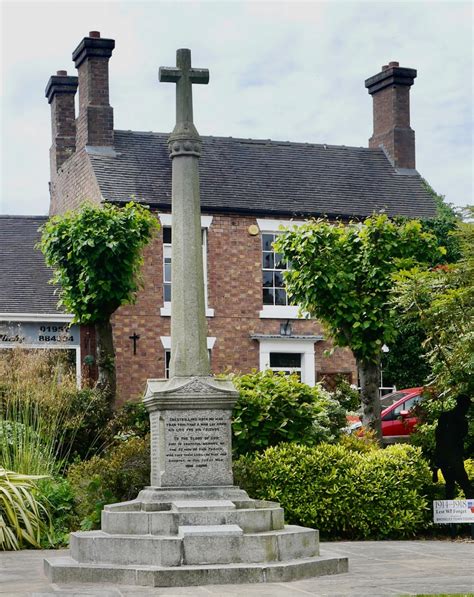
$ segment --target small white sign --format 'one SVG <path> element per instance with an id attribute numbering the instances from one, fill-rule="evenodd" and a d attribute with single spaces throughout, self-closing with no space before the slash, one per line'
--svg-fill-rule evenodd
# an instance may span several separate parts
<path id="1" fill-rule="evenodd" d="M 469 499 L 467 500 L 438 500 L 433 502 L 434 523 L 442 524 L 457 523 L 469 523 L 474 524 L 474 499 Z"/>

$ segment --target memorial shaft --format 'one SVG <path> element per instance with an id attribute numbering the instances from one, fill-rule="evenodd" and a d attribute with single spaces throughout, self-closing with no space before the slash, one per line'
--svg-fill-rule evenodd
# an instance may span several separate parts
<path id="1" fill-rule="evenodd" d="M 201 140 L 193 122 L 192 97 L 192 83 L 206 84 L 210 78 L 207 69 L 191 69 L 191 52 L 187 49 L 179 49 L 177 53 L 177 68 L 161 67 L 159 75 L 160 81 L 176 83 L 176 125 L 170 136 L 168 144 L 172 163 L 172 289 L 171 312 L 171 350 L 170 377 L 208 376 L 210 372 L 207 344 L 207 327 L 205 315 L 205 302 L 200 205 L 199 172 L 199 161 L 201 150 Z"/>

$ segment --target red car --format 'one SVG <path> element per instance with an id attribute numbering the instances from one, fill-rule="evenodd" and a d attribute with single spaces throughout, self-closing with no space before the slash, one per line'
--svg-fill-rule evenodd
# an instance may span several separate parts
<path id="1" fill-rule="evenodd" d="M 383 442 L 386 444 L 398 442 L 407 440 L 409 435 L 413 432 L 414 428 L 419 421 L 413 412 L 413 407 L 420 401 L 423 388 L 418 386 L 417 388 L 403 389 L 384 396 L 380 399 L 382 412 L 381 413 Z M 350 432 L 356 432 L 361 426 L 360 420 L 350 425 Z"/>
<path id="2" fill-rule="evenodd" d="M 398 391 L 384 396 L 380 400 L 381 404 L 382 434 L 384 443 L 393 443 L 399 441 L 407 440 L 409 435 L 413 432 L 414 428 L 419 421 L 413 412 L 413 407 L 420 401 L 423 388 L 417 387 Z"/>

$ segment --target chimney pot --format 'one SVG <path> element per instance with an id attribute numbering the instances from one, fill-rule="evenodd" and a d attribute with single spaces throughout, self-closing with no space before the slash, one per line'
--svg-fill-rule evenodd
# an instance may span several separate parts
<path id="1" fill-rule="evenodd" d="M 388 66 L 391 67 L 399 67 L 399 62 L 395 61 L 391 61 Z"/>
<path id="2" fill-rule="evenodd" d="M 56 74 L 58 76 L 67 76 L 67 71 L 65 70 L 58 70 Z"/>
<path id="3" fill-rule="evenodd" d="M 94 38 L 100 38 L 101 36 L 100 32 L 98 31 L 90 31 L 89 33 L 89 37 Z"/>

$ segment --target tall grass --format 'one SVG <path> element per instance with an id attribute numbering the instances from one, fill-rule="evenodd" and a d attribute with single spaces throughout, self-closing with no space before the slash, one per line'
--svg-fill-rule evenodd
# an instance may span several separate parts
<path id="1" fill-rule="evenodd" d="M 8 470 L 23 474 L 42 475 L 53 475 L 59 473 L 63 467 L 69 450 L 65 443 L 65 434 L 66 422 L 72 415 L 68 398 L 75 389 L 75 381 L 73 373 L 69 371 L 63 355 L 53 351 L 35 351 L 9 350 L 0 353 L 0 466 Z"/>
<path id="2" fill-rule="evenodd" d="M 67 543 L 68 532 L 77 528 L 73 491 L 64 476 L 71 458 L 83 457 L 100 450 L 103 433 L 110 415 L 109 399 L 94 389 L 77 390 L 73 363 L 68 363 L 66 351 L 28 350 L 8 350 L 0 350 L 0 550 L 20 548 L 26 543 L 36 547 L 62 546 Z"/>

